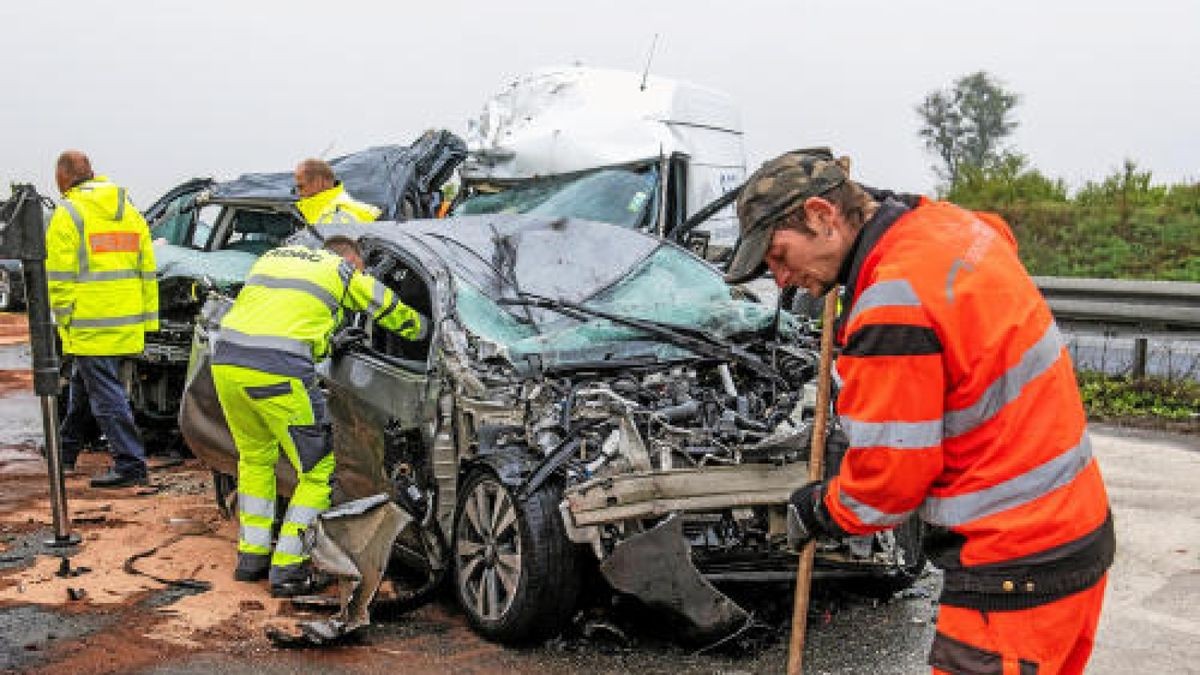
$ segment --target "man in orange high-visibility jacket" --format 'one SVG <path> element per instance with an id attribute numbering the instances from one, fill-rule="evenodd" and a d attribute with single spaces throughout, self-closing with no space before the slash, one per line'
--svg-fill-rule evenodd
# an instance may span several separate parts
<path id="1" fill-rule="evenodd" d="M 1106 492 L 1086 433 L 1086 421 L 1070 359 L 1046 303 L 1019 260 L 1013 234 L 998 216 L 965 210 L 952 204 L 864 188 L 849 179 L 849 161 L 821 148 L 791 152 L 766 163 L 749 179 L 737 203 L 742 236 L 727 277 L 737 283 L 770 269 L 778 286 L 800 286 L 817 298 L 839 283 L 845 287 L 843 312 L 837 324 L 837 414 L 851 444 L 835 478 L 802 486 L 792 495 L 788 510 L 789 537 L 797 547 L 817 536 L 861 535 L 896 526 L 915 513 L 935 528 L 925 543 L 933 562 L 946 571 L 937 627 L 929 659 L 935 673 L 1081 673 L 1090 655 L 1115 541 Z"/>

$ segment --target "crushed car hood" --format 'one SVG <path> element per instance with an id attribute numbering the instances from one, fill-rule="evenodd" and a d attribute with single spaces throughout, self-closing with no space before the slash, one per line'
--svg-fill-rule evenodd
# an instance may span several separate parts
<path id="1" fill-rule="evenodd" d="M 506 304 L 527 295 L 575 303 L 625 317 L 645 319 L 722 338 L 766 330 L 778 319 L 780 333 L 794 336 L 799 324 L 789 313 L 778 317 L 774 307 L 735 299 L 732 292 L 710 265 L 682 248 L 629 229 L 579 219 L 558 219 L 512 214 L 494 214 L 402 223 L 320 227 L 323 235 L 343 234 L 391 241 L 410 251 L 427 250 L 454 278 L 455 304 L 466 330 L 499 348 L 498 353 L 516 362 L 537 354 L 545 366 L 564 367 L 574 362 L 592 362 L 617 358 L 646 358 L 663 361 L 695 357 L 692 352 L 639 329 L 592 317 L 581 320 L 553 310 Z"/>

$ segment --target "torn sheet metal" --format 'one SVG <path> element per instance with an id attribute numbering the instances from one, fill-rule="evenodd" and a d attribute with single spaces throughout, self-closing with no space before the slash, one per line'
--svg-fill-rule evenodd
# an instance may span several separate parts
<path id="1" fill-rule="evenodd" d="M 615 589 L 633 596 L 652 608 L 669 613 L 684 621 L 679 624 L 681 639 L 699 642 L 719 639 L 744 626 L 750 617 L 747 612 L 718 590 L 701 575 L 692 562 L 690 549 L 683 535 L 682 520 L 673 514 L 651 530 L 635 535 L 616 545 L 615 550 L 600 566 L 601 573 Z"/>
<path id="2" fill-rule="evenodd" d="M 314 567 L 337 579 L 340 605 L 338 613 L 328 620 L 303 622 L 297 625 L 300 635 L 268 634 L 276 644 L 295 645 L 305 643 L 319 645 L 338 641 L 370 623 L 370 604 L 382 582 L 394 542 L 402 530 L 415 522 L 383 493 L 346 503 L 321 514 L 306 536 Z"/>

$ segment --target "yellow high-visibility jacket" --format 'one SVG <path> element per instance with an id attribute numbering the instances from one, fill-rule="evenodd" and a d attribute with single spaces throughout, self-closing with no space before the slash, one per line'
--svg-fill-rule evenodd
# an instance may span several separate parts
<path id="1" fill-rule="evenodd" d="M 144 331 L 157 331 L 159 326 L 156 266 L 151 239 L 145 220 L 129 200 L 125 190 L 101 175 L 69 189 L 50 220 L 46 234 L 48 288 L 51 307 L 66 354 L 109 356 L 137 354 L 144 350 Z"/>
<path id="2" fill-rule="evenodd" d="M 296 206 L 309 224 L 342 224 L 358 222 L 364 223 L 375 221 L 382 211 L 373 205 L 354 199 L 345 190 L 340 182 L 333 187 L 308 197 L 299 199 Z"/>
<path id="3" fill-rule="evenodd" d="M 344 309 L 368 312 L 378 325 L 409 339 L 422 339 L 427 331 L 426 322 L 420 314 L 401 302 L 399 296 L 372 276 L 358 271 L 334 253 L 297 246 L 288 246 L 268 251 L 254 265 L 233 306 L 222 320 L 214 345 L 213 363 L 247 367 L 280 375 L 304 378 L 312 373 L 314 359 L 321 359 L 328 353 L 329 337 L 342 318 Z"/>

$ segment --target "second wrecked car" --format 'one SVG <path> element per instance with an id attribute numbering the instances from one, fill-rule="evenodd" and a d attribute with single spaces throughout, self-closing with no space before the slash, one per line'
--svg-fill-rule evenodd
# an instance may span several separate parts
<path id="1" fill-rule="evenodd" d="M 356 236 L 375 275 L 433 322 L 427 342 L 406 342 L 355 318 L 368 340 L 324 363 L 321 376 L 328 389 L 336 458 L 334 504 L 382 494 L 404 509 L 411 521 L 393 545 L 389 574 L 416 599 L 449 580 L 474 629 L 494 640 L 515 643 L 558 632 L 574 611 L 584 576 L 597 567 L 609 586 L 671 616 L 687 640 L 716 639 L 746 624 L 748 612 L 716 588 L 723 582 L 779 582 L 793 578 L 796 556 L 787 550 L 784 505 L 791 490 L 805 481 L 816 357 L 813 337 L 786 313 L 734 298 L 717 270 L 675 244 L 627 228 L 586 221 L 498 215 L 320 229 L 321 234 Z M 237 454 L 215 398 L 206 360 L 207 338 L 229 297 L 213 295 L 199 330 L 179 423 L 194 453 L 221 474 L 236 475 Z M 912 583 L 922 566 L 919 526 L 892 533 L 820 542 L 819 559 L 826 573 L 854 574 L 892 591 Z M 295 483 L 289 466 L 280 465 L 281 490 Z"/>
<path id="2" fill-rule="evenodd" d="M 223 183 L 206 178 L 192 179 L 170 190 L 144 211 L 155 241 L 155 254 L 158 268 L 160 331 L 147 334 L 144 353 L 124 363 L 122 374 L 140 430 L 152 448 L 169 448 L 179 441 L 176 420 L 196 316 L 209 289 L 235 295 L 257 257 L 307 225 L 296 206 L 292 172 L 247 174 Z M 440 189 L 466 155 L 464 141 L 447 131 L 430 131 L 409 146 L 393 145 L 378 146 L 330 160 L 332 168 L 353 196 L 381 208 L 381 218 L 394 222 L 431 216 Z"/>

